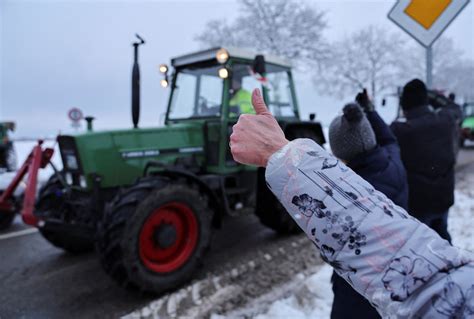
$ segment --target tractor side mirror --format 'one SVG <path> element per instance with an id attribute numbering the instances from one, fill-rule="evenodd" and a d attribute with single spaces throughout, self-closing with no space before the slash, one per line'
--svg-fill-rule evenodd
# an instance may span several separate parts
<path id="1" fill-rule="evenodd" d="M 385 107 L 386 105 L 386 100 L 384 97 L 382 100 L 382 106 Z"/>
<path id="2" fill-rule="evenodd" d="M 315 119 L 316 117 L 316 114 L 314 113 L 310 113 L 309 115 L 309 119 L 312 123 Z"/>
<path id="3" fill-rule="evenodd" d="M 254 59 L 252 68 L 254 72 L 260 74 L 260 75 L 264 75 L 266 73 L 265 64 L 265 60 L 263 55 L 256 55 Z"/>

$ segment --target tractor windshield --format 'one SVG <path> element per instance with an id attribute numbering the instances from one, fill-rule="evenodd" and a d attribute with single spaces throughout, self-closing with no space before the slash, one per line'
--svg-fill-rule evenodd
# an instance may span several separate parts
<path id="1" fill-rule="evenodd" d="M 291 88 L 289 70 L 286 68 L 269 64 L 266 65 L 266 81 L 262 80 L 259 75 L 253 72 L 250 64 L 244 64 L 236 63 L 233 67 L 231 79 L 231 97 L 229 103 L 229 117 L 236 117 L 241 114 L 250 113 L 254 113 L 251 101 L 251 92 L 256 88 L 262 89 L 262 83 L 266 83 L 263 88 L 267 94 L 267 104 L 271 113 L 277 117 L 296 117 L 294 107 Z"/>
<path id="2" fill-rule="evenodd" d="M 268 98 L 267 105 L 274 116 L 279 117 L 296 117 L 291 84 L 290 74 L 288 69 L 278 66 L 267 64 L 267 72 L 266 76 L 268 83 L 266 88 L 267 90 Z"/>
<path id="3" fill-rule="evenodd" d="M 191 67 L 179 70 L 176 78 L 168 117 L 173 120 L 180 119 L 200 118 L 211 117 L 218 117 L 221 113 L 221 109 L 223 89 L 223 80 L 218 75 L 219 66 L 204 67 L 200 66 L 195 68 Z"/>

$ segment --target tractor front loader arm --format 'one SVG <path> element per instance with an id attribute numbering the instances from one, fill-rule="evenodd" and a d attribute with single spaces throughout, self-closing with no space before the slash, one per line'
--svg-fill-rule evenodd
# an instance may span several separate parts
<path id="1" fill-rule="evenodd" d="M 33 226 L 37 226 L 39 221 L 37 217 L 33 213 L 34 209 L 39 169 L 45 167 L 49 163 L 54 152 L 54 149 L 50 148 L 42 148 L 43 141 L 39 140 L 37 145 L 33 149 L 4 192 L 0 196 L 0 211 L 10 212 L 14 211 L 15 207 L 11 199 L 16 189 L 25 176 L 27 175 L 26 185 L 21 213 L 23 221 L 27 224 Z"/>

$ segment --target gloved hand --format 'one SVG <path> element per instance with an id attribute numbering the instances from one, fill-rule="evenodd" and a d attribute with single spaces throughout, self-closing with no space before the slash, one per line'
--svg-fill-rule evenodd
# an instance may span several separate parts
<path id="1" fill-rule="evenodd" d="M 431 106 L 435 109 L 442 108 L 448 106 L 453 103 L 449 98 L 440 93 L 433 90 L 428 90 L 428 101 Z"/>
<path id="2" fill-rule="evenodd" d="M 362 108 L 366 113 L 375 111 L 375 107 L 373 103 L 371 102 L 366 89 L 364 87 L 363 91 L 358 93 L 355 99 L 356 101 Z"/>

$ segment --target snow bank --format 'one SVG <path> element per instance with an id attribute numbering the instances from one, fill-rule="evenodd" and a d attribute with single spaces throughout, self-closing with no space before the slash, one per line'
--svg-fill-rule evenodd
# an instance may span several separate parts
<path id="1" fill-rule="evenodd" d="M 450 210 L 448 224 L 449 231 L 452 237 L 453 245 L 470 251 L 474 253 L 474 190 L 467 189 L 463 190 L 456 190 L 455 195 L 455 205 Z"/>
<path id="2" fill-rule="evenodd" d="M 273 302 L 266 313 L 256 316 L 255 319 L 289 318 L 296 319 L 312 319 L 329 318 L 332 305 L 333 295 L 330 279 L 333 271 L 329 265 L 324 265 L 320 270 L 307 278 L 303 286 L 296 291 L 292 296 Z"/>

